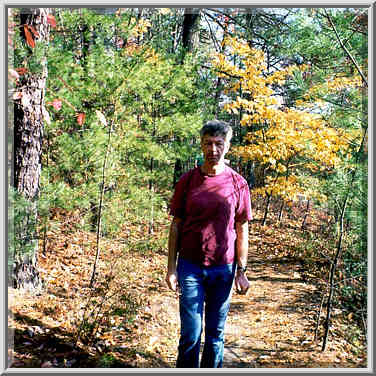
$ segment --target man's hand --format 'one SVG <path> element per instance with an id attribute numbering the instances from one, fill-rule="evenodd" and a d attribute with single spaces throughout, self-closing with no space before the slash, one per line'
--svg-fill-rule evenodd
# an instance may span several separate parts
<path id="1" fill-rule="evenodd" d="M 235 281 L 235 285 L 236 291 L 240 294 L 246 294 L 250 286 L 249 282 L 245 274 L 245 270 L 240 267 L 246 267 L 247 263 L 248 249 L 248 221 L 244 222 L 236 222 L 235 227 L 237 236 L 236 245 L 236 259 L 238 267 L 236 271 Z"/>
<path id="2" fill-rule="evenodd" d="M 166 276 L 166 281 L 168 285 L 169 288 L 173 291 L 177 291 L 178 282 L 177 281 L 177 277 L 176 273 L 174 273 L 168 272 Z"/>
<path id="3" fill-rule="evenodd" d="M 236 272 L 235 281 L 235 285 L 236 291 L 240 294 L 245 295 L 247 292 L 250 286 L 249 282 L 246 276 L 243 272 L 239 271 Z"/>

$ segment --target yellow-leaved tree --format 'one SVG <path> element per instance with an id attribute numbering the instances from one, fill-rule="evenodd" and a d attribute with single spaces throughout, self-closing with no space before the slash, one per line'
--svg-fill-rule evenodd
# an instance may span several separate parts
<path id="1" fill-rule="evenodd" d="M 295 71 L 306 71 L 306 66 L 293 66 L 272 72 L 268 70 L 264 53 L 257 49 L 250 47 L 247 42 L 230 37 L 225 40 L 226 46 L 225 53 L 214 54 L 213 65 L 219 77 L 232 78 L 228 80 L 225 93 L 235 98 L 224 105 L 224 110 L 234 114 L 241 114 L 240 124 L 247 127 L 248 132 L 244 138 L 244 144 L 235 148 L 235 153 L 245 161 L 252 161 L 255 169 L 257 178 L 252 194 L 260 194 L 267 197 L 267 208 L 272 196 L 281 198 L 284 203 L 296 199 L 299 194 L 320 199 L 319 193 L 315 186 L 313 177 L 320 171 L 332 171 L 341 161 L 340 154 L 346 152 L 348 143 L 345 131 L 331 127 L 322 116 L 305 109 L 288 108 L 277 91 Z M 233 56 L 237 57 L 235 65 Z M 264 217 L 265 224 L 267 211 Z"/>

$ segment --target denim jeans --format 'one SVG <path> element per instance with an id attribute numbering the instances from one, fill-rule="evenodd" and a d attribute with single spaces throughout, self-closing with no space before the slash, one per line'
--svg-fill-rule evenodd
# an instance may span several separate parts
<path id="1" fill-rule="evenodd" d="M 226 265 L 206 267 L 193 264 L 186 260 L 179 258 L 177 268 L 178 281 L 180 290 L 180 299 L 179 303 L 180 309 L 181 332 L 178 350 L 177 368 L 198 368 L 200 364 L 201 368 L 222 368 L 224 345 L 224 328 L 230 304 L 232 286 L 235 272 L 235 263 Z M 201 365 L 199 362 L 199 356 L 203 323 L 204 305 L 205 307 L 205 341 L 201 361 Z"/>

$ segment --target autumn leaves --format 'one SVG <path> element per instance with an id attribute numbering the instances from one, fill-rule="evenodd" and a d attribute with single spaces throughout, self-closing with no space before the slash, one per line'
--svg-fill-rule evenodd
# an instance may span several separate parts
<path id="1" fill-rule="evenodd" d="M 215 69 L 220 77 L 230 78 L 225 91 L 236 98 L 224 106 L 225 111 L 239 116 L 240 125 L 248 127 L 244 145 L 237 147 L 234 153 L 246 160 L 253 161 L 258 169 L 262 170 L 263 181 L 258 188 L 254 188 L 254 193 L 270 196 L 278 196 L 287 201 L 296 199 L 297 195 L 303 193 L 322 198 L 312 185 L 312 177 L 316 177 L 320 171 L 330 172 L 341 163 L 340 153 L 346 153 L 350 136 L 342 129 L 335 128 L 325 121 L 324 117 L 310 110 L 311 106 L 304 106 L 304 102 L 298 102 L 299 106 L 287 106 L 280 87 L 289 79 L 310 68 L 305 65 L 288 67 L 277 71 L 271 72 L 267 65 L 266 57 L 262 51 L 251 47 L 247 42 L 232 38 L 225 38 L 226 54 L 217 53 L 212 60 Z"/>
<path id="2" fill-rule="evenodd" d="M 35 48 L 35 42 L 36 38 L 39 38 L 39 34 L 35 28 L 32 25 L 26 24 L 23 25 L 23 30 L 25 35 L 25 39 L 28 46 L 32 48 Z M 56 21 L 54 16 L 48 13 L 47 18 L 47 23 L 52 27 L 56 27 Z"/>

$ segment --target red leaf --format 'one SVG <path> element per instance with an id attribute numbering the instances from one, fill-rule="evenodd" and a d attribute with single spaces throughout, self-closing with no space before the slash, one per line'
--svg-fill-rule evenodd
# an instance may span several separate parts
<path id="1" fill-rule="evenodd" d="M 80 113 L 78 114 L 77 115 L 77 122 L 79 125 L 83 125 L 85 118 L 85 113 Z"/>
<path id="2" fill-rule="evenodd" d="M 29 25 L 28 26 L 28 27 L 32 33 L 33 33 L 35 37 L 39 37 L 39 34 L 33 26 Z"/>
<path id="3" fill-rule="evenodd" d="M 58 99 L 54 99 L 53 101 L 48 103 L 49 104 L 51 104 L 58 112 L 61 109 L 62 105 L 62 101 Z"/>
<path id="4" fill-rule="evenodd" d="M 19 75 L 25 75 L 23 74 L 27 73 L 27 68 L 22 67 L 14 69 L 17 71 Z"/>
<path id="5" fill-rule="evenodd" d="M 54 16 L 52 15 L 47 15 L 47 21 L 54 29 L 56 26 L 56 21 Z"/>
<path id="6" fill-rule="evenodd" d="M 24 25 L 24 30 L 27 44 L 32 48 L 36 47 L 35 46 L 35 42 L 32 35 L 29 30 L 29 26 L 28 25 Z"/>

